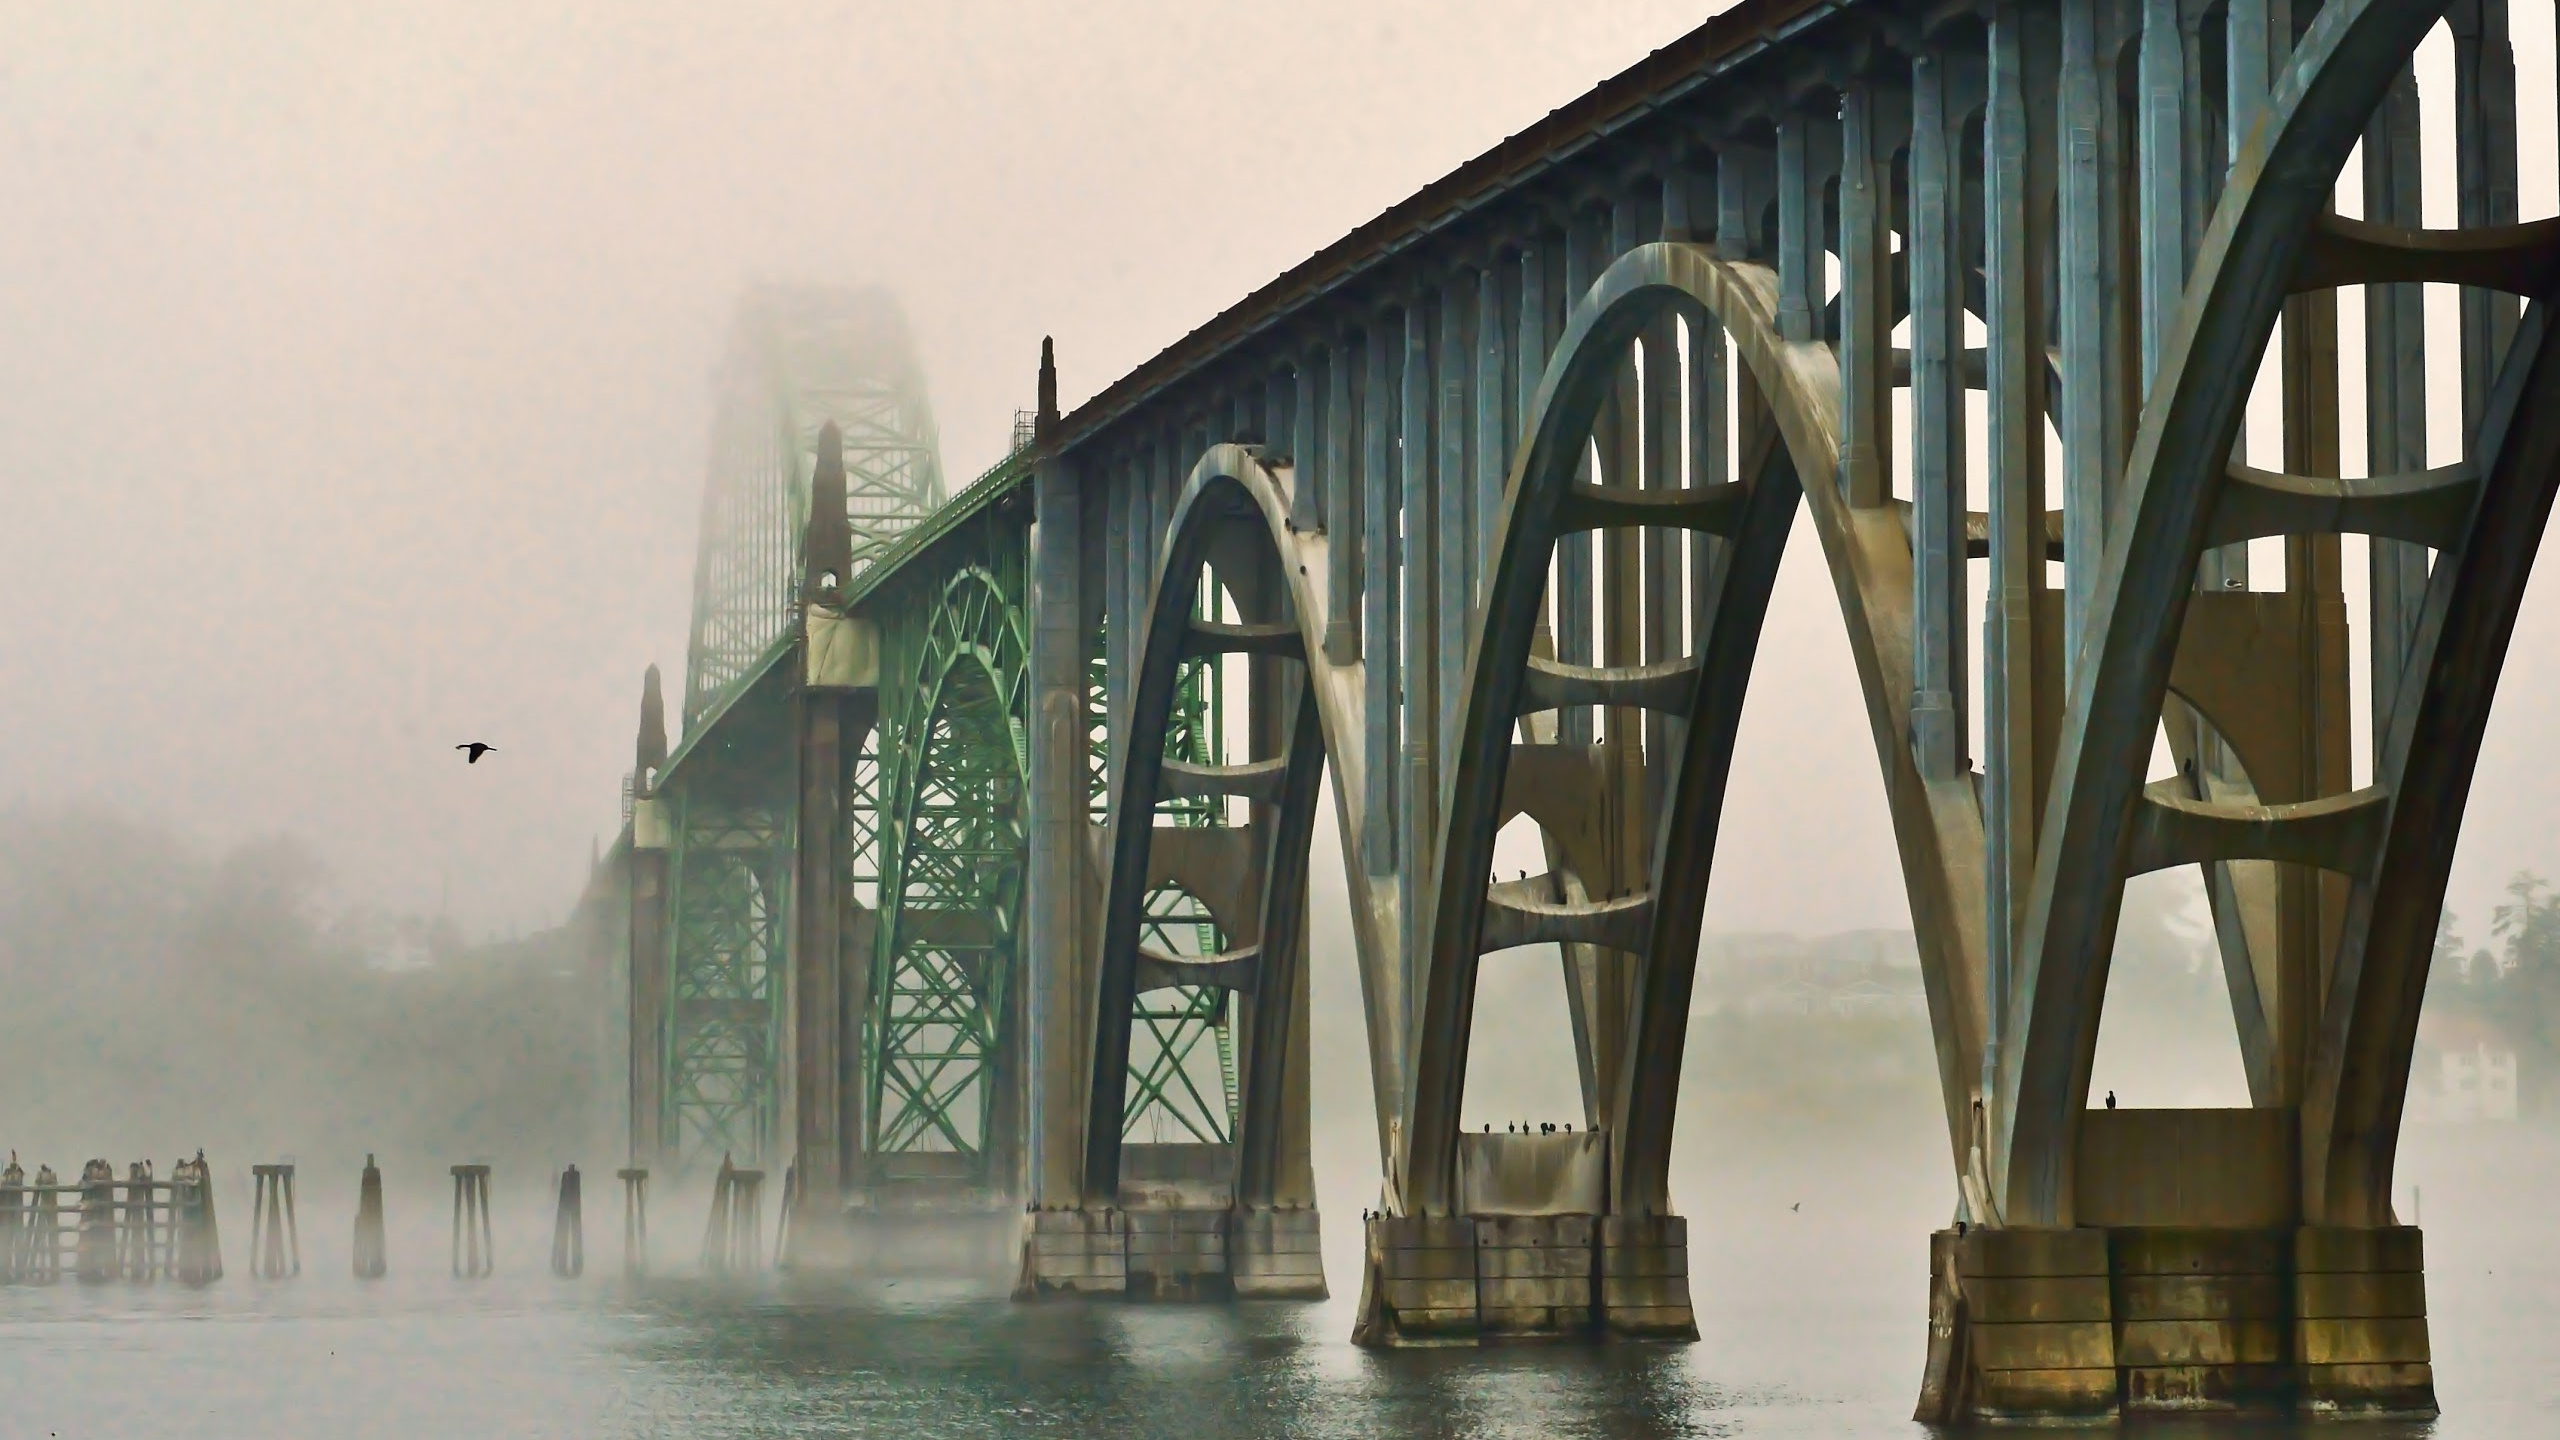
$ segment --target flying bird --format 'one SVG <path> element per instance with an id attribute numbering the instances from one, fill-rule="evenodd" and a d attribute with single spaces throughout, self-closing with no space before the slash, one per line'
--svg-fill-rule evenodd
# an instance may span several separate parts
<path id="1" fill-rule="evenodd" d="M 469 742 L 455 746 L 457 750 L 467 752 L 467 764 L 476 764 L 483 755 L 494 752 L 495 747 L 482 742 Z"/>
<path id="2" fill-rule="evenodd" d="M 1791 1204 L 1791 1212 L 1800 1212 L 1801 1206 L 1801 1202 L 1799 1201 Z"/>

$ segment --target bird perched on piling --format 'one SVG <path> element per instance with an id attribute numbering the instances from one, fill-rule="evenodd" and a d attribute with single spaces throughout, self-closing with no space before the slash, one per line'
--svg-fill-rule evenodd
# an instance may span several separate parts
<path id="1" fill-rule="evenodd" d="M 468 754 L 466 764 L 476 764 L 485 754 L 494 752 L 495 747 L 483 742 L 469 742 L 453 747 Z"/>

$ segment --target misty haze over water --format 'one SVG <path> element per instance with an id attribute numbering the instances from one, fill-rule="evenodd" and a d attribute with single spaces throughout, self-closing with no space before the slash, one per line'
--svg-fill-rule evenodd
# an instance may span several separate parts
<path id="1" fill-rule="evenodd" d="M 1009 1305 L 1003 1280 L 721 1285 L 691 1276 L 704 1182 L 661 1196 L 652 1283 L 618 1280 L 623 1020 L 584 895 L 596 842 L 614 832 L 642 664 L 681 666 L 714 356 L 734 297 L 756 279 L 892 285 L 922 350 L 952 477 L 996 458 L 1053 333 L 1069 406 L 1326 242 L 1700 21 L 1698 0 L 1624 0 L 1605 14 L 1520 0 L 1314 0 L 1295 6 L 763 3 L 176 4 L 0 0 L 0 1036 L 0 1145 L 58 1169 L 206 1151 L 216 1165 L 232 1275 L 217 1287 L 0 1287 L 0 1436 L 803 1435 L 1902 1435 L 1920 1368 L 1928 1233 L 1954 1205 L 1925 1017 L 1890 943 L 1910 927 L 1865 719 L 1828 579 L 1799 526 L 1745 715 L 1684 1087 L 1673 1194 L 1693 1225 L 1699 1345 L 1373 1355 L 1349 1347 L 1361 1209 L 1375 1203 L 1377 1160 L 1333 835 L 1317 840 L 1316 1125 L 1332 1301 L 1219 1309 Z M 2442 1437 L 2560 1434 L 2560 1242 L 2554 1242 L 2556 1028 L 2524 1051 L 2519 1119 L 2412 1123 L 2400 1160 L 2403 1217 L 2424 1222 Z M 2245 1104 L 2245 1084 L 2191 876 L 2133 887 L 2093 1086 L 2138 1105 Z M 2466 821 L 2451 900 L 2467 947 L 2498 950 L 2491 920 L 2516 870 L 2560 873 L 2560 784 L 2540 752 L 2560 720 L 2560 612 L 2547 575 L 2527 601 Z M 1488 967 L 1467 1123 L 1563 1118 L 1575 1086 L 1554 960 L 1532 951 Z M 298 1163 L 305 1275 L 277 1286 L 247 1276 L 248 1166 Z M 495 1167 L 500 1274 L 476 1288 L 446 1278 L 446 1166 Z M 2550 27 L 2518 26 L 2525 216 L 2555 211 Z M 587 1279 L 543 1277 L 551 1176 L 572 1161 L 590 1174 Z M 387 1171 L 391 1277 L 368 1287 L 347 1276 L 356 1173 L 369 1152 Z M 2516 1015 L 2493 956 L 2441 1013 Z M 1241 189 L 1256 200 L 1235 223 L 1202 219 Z M 473 738 L 501 748 L 467 769 L 449 747 Z"/>

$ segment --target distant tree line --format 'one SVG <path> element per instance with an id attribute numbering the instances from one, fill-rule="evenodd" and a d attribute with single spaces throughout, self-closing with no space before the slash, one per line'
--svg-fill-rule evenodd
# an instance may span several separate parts
<path id="1" fill-rule="evenodd" d="M 325 864 L 303 843 L 272 837 L 213 852 L 119 813 L 0 806 L 0 1110 L 0 1144 L 60 1166 L 93 1155 L 166 1160 L 200 1145 L 232 1167 L 282 1157 L 349 1174 L 367 1151 L 423 1168 L 479 1157 L 538 1173 L 567 1160 L 610 1162 L 621 1122 L 619 1000 L 581 920 L 512 941 L 467 945 L 449 924 L 413 921 L 392 927 L 425 939 L 392 967 L 381 963 L 382 916 L 330 904 Z"/>

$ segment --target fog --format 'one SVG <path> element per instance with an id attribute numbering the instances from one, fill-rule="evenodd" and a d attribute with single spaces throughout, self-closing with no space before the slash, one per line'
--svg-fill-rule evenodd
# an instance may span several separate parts
<path id="1" fill-rule="evenodd" d="M 419 1168 L 496 1153 L 523 1175 L 578 1154 L 601 1167 L 620 1132 L 612 1018 L 571 923 L 596 840 L 615 829 L 644 663 L 681 667 L 713 365 L 731 304 L 756 279 L 893 286 L 921 349 L 952 477 L 995 459 L 1052 334 L 1070 407 L 1319 246 L 1700 21 L 1698 0 L 1624 0 L 1605 12 L 1520 0 L 1232 5 L 456 3 L 422 7 L 0 2 L 0 771 L 0 1041 L 13 1142 L 60 1165 L 95 1152 L 348 1158 L 370 1148 Z M 1829 583 L 1801 525 L 1771 608 L 1708 905 L 1715 933 L 1908 928 L 1867 722 Z M 1888 1243 L 1909 1252 L 1949 1205 L 1925 1024 L 1905 1020 L 1849 1031 L 1705 1025 L 1686 1080 L 1681 1173 L 1703 1188 L 1729 1153 L 1858 1157 L 1910 1182 L 1861 1202 L 1895 1209 Z M 2141 1104 L 2231 1103 L 2240 1072 L 2191 881 L 2136 896 L 2097 1082 Z M 2560 596 L 2546 572 L 2519 627 L 2467 824 L 2452 903 L 2479 932 L 2512 870 L 2560 871 L 2560 783 L 2540 752 L 2560 715 Z M 1505 958 L 1488 979 L 1471 1123 L 1570 1118 L 1571 1064 L 1551 960 Z M 1375 1165 L 1344 937 L 1319 930 L 1318 1075 L 1329 1205 L 1347 1215 Z M 2526 216 L 2553 213 L 2551 30 L 2519 21 Z M 1788 1111 L 1786 1147 L 1757 1095 L 1850 1046 L 1874 1063 Z M 1317 911 L 1340 913 L 1339 851 L 1324 835 Z M 466 768 L 451 747 L 470 739 L 498 752 Z"/>

